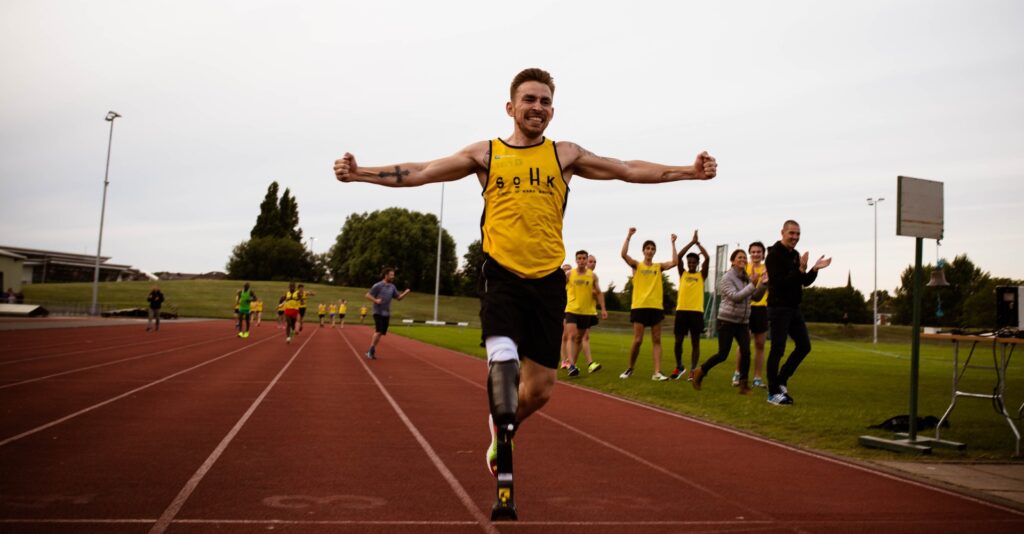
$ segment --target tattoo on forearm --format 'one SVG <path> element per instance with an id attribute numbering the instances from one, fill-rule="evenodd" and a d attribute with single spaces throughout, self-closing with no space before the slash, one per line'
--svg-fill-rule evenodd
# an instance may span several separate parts
<path id="1" fill-rule="evenodd" d="M 409 175 L 410 171 L 408 170 L 402 170 L 399 165 L 394 167 L 394 172 L 389 172 L 387 171 L 379 173 L 379 177 L 383 179 L 393 177 L 395 178 L 396 183 L 402 183 L 402 177 Z"/>

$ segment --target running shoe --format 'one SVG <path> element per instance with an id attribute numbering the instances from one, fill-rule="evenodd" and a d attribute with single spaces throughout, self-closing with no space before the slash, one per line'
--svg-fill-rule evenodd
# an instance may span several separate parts
<path id="1" fill-rule="evenodd" d="M 293 337 L 289 336 L 286 338 L 286 342 L 290 344 L 292 340 L 292 338 Z"/>
<path id="2" fill-rule="evenodd" d="M 703 369 L 699 367 L 692 372 L 692 379 L 691 384 L 695 390 L 701 390 L 703 377 L 705 376 Z"/>
<path id="3" fill-rule="evenodd" d="M 768 387 L 766 385 L 760 377 L 755 377 L 752 384 L 753 387 L 764 388 Z"/>
<path id="4" fill-rule="evenodd" d="M 243 333 L 241 332 L 239 332 L 236 334 L 238 338 L 243 338 L 245 337 Z"/>
<path id="5" fill-rule="evenodd" d="M 588 367 L 588 373 L 593 373 L 601 369 L 602 365 L 599 363 L 595 361 L 596 362 L 591 362 Z"/>
<path id="6" fill-rule="evenodd" d="M 740 374 L 738 371 L 734 371 L 734 374 L 732 375 L 732 379 L 731 383 L 732 387 L 738 387 L 740 384 Z"/>
<path id="7" fill-rule="evenodd" d="M 573 377 L 579 376 L 580 372 L 578 368 L 574 365 L 570 365 L 568 369 L 568 376 Z"/>
<path id="8" fill-rule="evenodd" d="M 793 400 L 789 396 L 784 393 L 777 393 L 779 394 L 769 395 L 767 402 L 773 405 L 782 406 L 793 405 Z"/>
<path id="9" fill-rule="evenodd" d="M 629 379 L 633 372 L 633 368 L 628 368 L 620 374 L 619 378 L 622 379 Z"/>
<path id="10" fill-rule="evenodd" d="M 371 347 L 365 354 L 367 358 L 371 360 L 375 360 L 376 358 L 375 354 L 375 350 Z"/>
<path id="11" fill-rule="evenodd" d="M 673 380 L 677 380 L 682 377 L 685 373 L 685 369 L 677 367 L 673 371 L 669 377 Z"/>
<path id="12" fill-rule="evenodd" d="M 666 381 L 670 378 L 664 375 L 660 372 L 660 371 L 653 374 L 651 379 L 654 381 Z"/>

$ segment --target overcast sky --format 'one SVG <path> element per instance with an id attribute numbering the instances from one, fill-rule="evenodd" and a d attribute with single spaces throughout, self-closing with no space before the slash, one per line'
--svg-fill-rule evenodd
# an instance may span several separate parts
<path id="1" fill-rule="evenodd" d="M 380 165 L 439 158 L 475 141 L 509 135 L 513 125 L 504 110 L 511 78 L 524 67 L 544 67 L 556 78 L 555 115 L 547 136 L 578 143 L 602 156 L 687 165 L 705 148 L 720 161 L 714 181 L 648 185 L 572 180 L 564 233 L 568 252 L 584 247 L 599 256 L 598 274 L 621 288 L 630 269 L 617 257 L 628 226 L 638 227 L 633 254 L 645 238 L 659 242 L 659 260 L 668 259 L 669 234 L 677 232 L 682 246 L 697 228 L 706 247 L 776 241 L 785 218 L 802 223 L 801 249 L 835 258 L 816 285 L 844 286 L 848 274 L 867 296 L 872 286 L 873 210 L 864 199 L 884 196 L 878 210 L 878 288 L 895 290 L 902 269 L 913 262 L 914 239 L 895 235 L 898 174 L 945 182 L 945 238 L 938 250 L 945 259 L 964 253 L 993 276 L 1024 277 L 1024 1 L 480 2 L 72 1 L 0 0 L 0 244 L 95 254 L 109 126 L 103 119 L 109 109 L 124 115 L 115 122 L 102 254 L 147 271 L 223 271 L 233 246 L 247 239 L 267 187 L 274 179 L 297 196 L 302 227 L 317 253 L 328 250 L 348 214 L 398 207 L 437 213 L 442 186 L 401 189 L 335 182 L 332 161 L 350 150 L 361 164 Z M 481 205 L 479 182 L 471 178 L 446 185 L 444 225 L 456 240 L 459 257 L 478 236 Z M 925 262 L 935 262 L 936 243 L 925 241 Z"/>

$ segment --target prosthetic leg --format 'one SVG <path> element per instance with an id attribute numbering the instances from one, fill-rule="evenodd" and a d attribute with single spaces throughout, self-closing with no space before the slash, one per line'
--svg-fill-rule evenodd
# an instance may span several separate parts
<path id="1" fill-rule="evenodd" d="M 512 440 L 516 427 L 516 413 L 518 405 L 519 361 L 510 361 L 494 362 L 489 365 L 488 388 L 491 414 L 497 429 L 497 499 L 492 509 L 491 520 L 517 520 L 517 512 L 514 500 L 512 452 Z"/>

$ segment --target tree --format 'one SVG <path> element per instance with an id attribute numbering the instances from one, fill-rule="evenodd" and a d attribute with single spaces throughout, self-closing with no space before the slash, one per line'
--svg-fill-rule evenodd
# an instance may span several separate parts
<path id="1" fill-rule="evenodd" d="M 619 295 L 615 290 L 615 286 L 614 282 L 610 282 L 604 294 L 606 309 L 609 311 L 625 311 L 626 309 Z"/>
<path id="2" fill-rule="evenodd" d="M 463 256 L 464 262 L 463 266 L 457 274 L 457 278 L 458 294 L 466 296 L 479 296 L 479 284 L 481 272 L 485 257 L 482 248 L 482 240 L 476 240 L 469 244 L 467 253 Z"/>
<path id="3" fill-rule="evenodd" d="M 947 327 L 994 327 L 994 284 L 991 275 L 979 268 L 964 254 L 956 256 L 952 262 L 944 265 L 945 277 L 950 285 L 946 287 L 929 287 L 925 286 L 936 267 L 929 264 L 922 267 L 922 324 Z M 893 302 L 894 311 L 893 322 L 899 324 L 912 324 L 912 300 L 913 266 L 908 266 L 901 275 L 901 285 L 896 291 Z M 985 310 L 986 305 L 992 309 L 991 314 Z M 937 313 L 941 305 L 942 315 Z M 989 301 L 988 305 L 984 304 L 985 299 Z"/>
<path id="4" fill-rule="evenodd" d="M 250 233 L 250 238 L 269 237 L 283 237 L 284 233 L 281 227 L 281 217 L 278 202 L 278 192 L 279 186 L 276 181 L 270 184 L 265 197 L 263 201 L 260 205 L 260 211 L 255 224 Z"/>
<path id="5" fill-rule="evenodd" d="M 382 267 L 396 268 L 396 285 L 421 292 L 434 290 L 437 255 L 438 218 L 432 214 L 425 214 L 400 208 L 389 208 L 371 213 L 353 214 L 348 217 L 329 252 L 328 269 L 335 283 L 348 286 L 367 287 L 380 280 Z M 454 292 L 457 263 L 454 239 L 445 230 L 442 234 L 441 275 L 440 292 L 449 296 Z"/>
<path id="6" fill-rule="evenodd" d="M 298 242 L 286 237 L 258 237 L 241 243 L 235 247 L 227 265 L 228 276 L 232 279 L 288 281 L 293 280 L 302 280 L 315 281 L 317 277 L 313 255 Z"/>
<path id="7" fill-rule="evenodd" d="M 326 277 L 326 270 L 317 267 L 317 261 L 313 254 L 302 246 L 302 232 L 299 226 L 297 201 L 287 188 L 278 200 L 279 185 L 276 181 L 271 183 L 260 206 L 260 213 L 250 233 L 250 240 L 241 243 L 234 248 L 227 265 L 228 277 L 236 279 L 263 280 L 296 280 L 319 281 Z"/>
<path id="8" fill-rule="evenodd" d="M 297 201 L 290 193 L 290 189 L 286 189 L 280 199 L 279 209 L 281 236 L 290 238 L 300 243 L 302 242 L 302 231 L 299 227 L 299 217 Z"/>
<path id="9" fill-rule="evenodd" d="M 809 322 L 840 323 L 871 324 L 871 310 L 863 294 L 856 290 L 848 282 L 847 286 L 830 288 L 808 287 L 803 289 L 803 297 L 800 307 L 805 319 Z"/>

